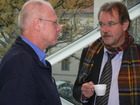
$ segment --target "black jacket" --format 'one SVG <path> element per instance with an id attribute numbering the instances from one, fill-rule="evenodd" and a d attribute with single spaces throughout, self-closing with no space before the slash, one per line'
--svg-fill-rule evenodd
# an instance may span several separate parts
<path id="1" fill-rule="evenodd" d="M 46 61 L 47 65 L 46 67 L 39 59 L 37 55 L 31 47 L 23 41 L 22 40 L 20 37 L 18 37 L 15 42 L 4 56 L 1 62 L 0 67 L 0 105 L 61 105 L 61 104 L 58 92 L 55 84 L 52 78 L 51 72 L 51 67 L 50 63 Z"/>
<path id="2" fill-rule="evenodd" d="M 93 81 L 93 83 L 97 84 L 98 83 L 98 79 L 100 71 L 101 64 L 103 56 L 103 49 L 102 49 L 99 54 L 96 54 L 93 59 L 94 59 L 94 64 L 97 65 L 93 67 L 86 81 L 86 82 Z M 83 83 L 79 84 L 77 84 L 78 80 L 79 73 L 81 69 L 85 56 L 88 49 L 89 48 L 84 48 L 82 54 L 81 53 L 81 58 L 80 62 L 78 75 L 74 85 L 73 91 L 73 95 L 75 99 L 79 102 L 81 102 L 81 87 Z M 87 101 L 89 102 L 82 105 L 93 105 L 93 103 L 95 95 L 94 95 Z"/>

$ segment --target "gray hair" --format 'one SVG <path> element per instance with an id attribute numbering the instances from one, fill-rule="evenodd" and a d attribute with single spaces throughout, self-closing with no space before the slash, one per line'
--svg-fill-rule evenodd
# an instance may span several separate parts
<path id="1" fill-rule="evenodd" d="M 21 32 L 25 32 L 23 31 L 28 30 L 28 25 L 30 21 L 27 20 L 32 19 L 34 18 L 32 17 L 36 17 L 35 16 L 39 18 L 44 14 L 43 10 L 43 6 L 46 5 L 50 6 L 52 8 L 51 4 L 48 2 L 44 0 L 30 0 L 24 4 L 19 14 L 18 19 L 18 24 L 21 31 Z"/>

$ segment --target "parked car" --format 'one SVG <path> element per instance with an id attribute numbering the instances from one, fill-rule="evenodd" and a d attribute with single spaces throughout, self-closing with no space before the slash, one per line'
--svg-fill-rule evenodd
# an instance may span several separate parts
<path id="1" fill-rule="evenodd" d="M 72 97 L 72 84 L 71 86 L 70 82 L 66 81 L 61 81 L 63 80 L 59 81 L 56 81 L 57 88 L 60 95 L 60 96 L 65 97 Z"/>
<path id="2" fill-rule="evenodd" d="M 69 98 L 72 97 L 72 88 L 67 86 L 68 87 L 63 87 L 60 89 L 58 91 L 60 95 L 60 96 Z"/>
<path id="3" fill-rule="evenodd" d="M 62 88 L 63 87 L 68 86 L 68 82 L 64 81 L 56 81 L 57 88 L 58 90 Z"/>

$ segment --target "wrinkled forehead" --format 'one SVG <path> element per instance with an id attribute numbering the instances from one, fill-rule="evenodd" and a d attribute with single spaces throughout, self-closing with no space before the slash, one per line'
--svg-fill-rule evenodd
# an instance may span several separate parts
<path id="1" fill-rule="evenodd" d="M 101 11 L 100 12 L 98 19 L 100 19 L 103 13 L 108 15 L 109 16 L 110 14 L 110 17 L 114 18 L 118 20 L 119 20 L 119 15 L 118 10 L 114 9 L 110 9 L 112 10 L 107 10 L 109 11 L 105 10 Z"/>
<path id="2" fill-rule="evenodd" d="M 98 20 L 99 20 L 99 22 L 107 23 L 108 22 L 119 22 L 119 18 L 118 13 L 114 12 L 116 11 L 109 13 L 111 12 L 102 11 L 100 14 L 100 16 Z"/>

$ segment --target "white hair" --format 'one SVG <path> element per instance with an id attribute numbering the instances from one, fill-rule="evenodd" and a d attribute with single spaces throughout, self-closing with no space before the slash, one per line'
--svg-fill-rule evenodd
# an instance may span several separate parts
<path id="1" fill-rule="evenodd" d="M 44 5 L 47 5 L 51 8 L 53 8 L 51 4 L 48 2 L 44 0 L 30 0 L 26 2 L 23 6 L 19 14 L 18 19 L 18 24 L 21 30 L 21 32 L 22 32 L 28 29 L 28 25 L 29 23 L 28 19 L 32 19 L 33 16 L 38 16 L 38 17 L 43 15 L 43 10 L 42 9 Z"/>

